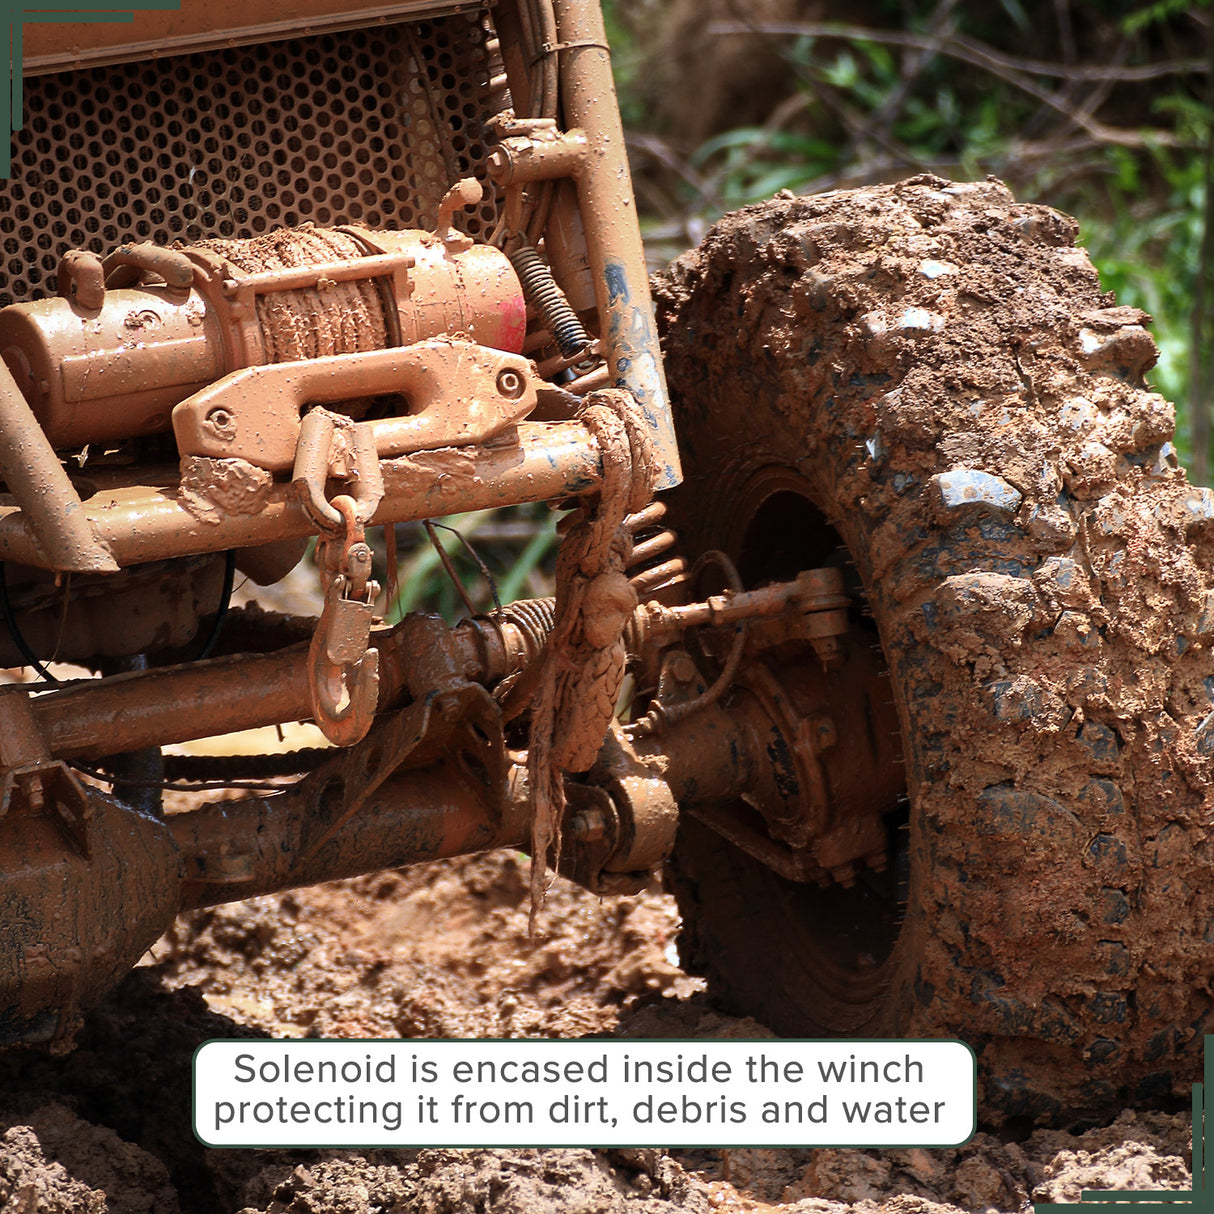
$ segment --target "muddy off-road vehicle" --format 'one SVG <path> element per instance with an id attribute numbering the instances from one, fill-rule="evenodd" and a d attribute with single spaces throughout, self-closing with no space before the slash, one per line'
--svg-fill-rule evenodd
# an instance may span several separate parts
<path id="1" fill-rule="evenodd" d="M 1105 295 L 1067 217 L 1014 201 L 1002 185 L 933 179 L 757 206 L 726 219 L 658 281 L 655 323 L 599 9 L 588 0 L 402 1 L 390 5 L 182 0 L 180 12 L 138 13 L 133 24 L 26 25 L 24 124 L 0 196 L 0 615 L 0 662 L 37 678 L 0 691 L 0 1040 L 58 1043 L 183 910 L 379 869 L 508 846 L 532 851 L 538 907 L 551 868 L 603 894 L 640 890 L 662 868 L 684 915 L 683 960 L 723 1000 L 784 1034 L 960 1036 L 977 1050 L 986 1116 L 1061 1119 L 1184 1090 L 1211 1025 L 1214 493 L 1189 487 L 1171 448 L 1174 412 L 1141 378 L 1156 354 L 1142 315 Z M 514 602 L 451 626 L 428 614 L 379 625 L 372 542 L 406 521 L 537 501 L 564 505 L 554 599 Z M 275 584 L 313 542 L 324 606 L 317 620 L 230 605 L 235 578 Z M 299 720 L 314 722 L 332 745 L 267 756 L 163 754 L 168 745 Z M 163 787 L 217 789 L 166 811 Z M 69 662 L 105 676 L 56 681 Z"/>

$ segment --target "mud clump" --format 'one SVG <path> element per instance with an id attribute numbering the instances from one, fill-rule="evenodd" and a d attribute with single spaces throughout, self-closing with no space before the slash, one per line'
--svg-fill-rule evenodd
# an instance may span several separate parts
<path id="1" fill-rule="evenodd" d="M 405 1166 L 379 1166 L 355 1157 L 296 1168 L 288 1180 L 279 1184 L 263 1214 L 311 1214 L 317 1210 L 348 1209 L 352 1214 L 397 1208 L 420 1214 L 457 1214 L 464 1211 L 492 1210 L 496 1214 L 676 1214 L 708 1214 L 709 1206 L 704 1186 L 689 1179 L 678 1165 L 663 1157 L 660 1167 L 649 1170 L 613 1163 L 610 1154 L 581 1150 L 460 1151 L 424 1150 Z"/>
<path id="2" fill-rule="evenodd" d="M 1188 1117 L 1125 1112 L 1112 1125 L 1074 1134 L 1039 1129 L 1023 1142 L 1006 1142 L 982 1132 L 961 1148 L 872 1151 L 826 1148 L 806 1153 L 813 1157 L 777 1195 L 761 1167 L 747 1186 L 797 1211 L 808 1210 L 810 1201 L 837 1203 L 843 1207 L 872 1202 L 892 1211 L 912 1198 L 917 1208 L 953 1208 L 980 1213 L 1023 1210 L 1032 1202 L 1077 1202 L 1083 1189 L 1182 1189 L 1190 1186 Z M 747 1160 L 735 1161 L 731 1170 L 735 1183 L 744 1183 Z"/>
<path id="3" fill-rule="evenodd" d="M 380 1211 L 408 1210 L 411 1214 L 453 1214 L 486 1210 L 498 1214 L 709 1214 L 708 1187 L 660 1151 L 520 1150 L 429 1150 L 395 1152 L 331 1153 L 319 1161 L 287 1168 L 282 1165 L 266 1167 L 244 1184 L 242 1214 L 316 1214 L 320 1211 L 347 1214 L 376 1214 Z"/>
<path id="4" fill-rule="evenodd" d="M 24 1115 L 0 1112 L 0 1209 L 15 1214 L 176 1214 L 181 1209 L 167 1169 L 159 1159 L 137 1146 L 122 1140 L 113 1130 L 83 1121 L 63 1105 L 53 1101 Z"/>
<path id="5" fill-rule="evenodd" d="M 667 993 L 688 980 L 666 956 L 677 928 L 672 907 L 660 895 L 594 900 L 563 881 L 554 887 L 538 939 L 528 938 L 526 858 L 504 852 L 480 858 L 376 875 L 330 886 L 269 896 L 185 915 L 157 949 L 158 971 L 175 986 L 196 985 L 212 1008 L 280 1037 L 469 1037 L 578 1036 L 609 1030 L 621 1009 L 646 995 Z"/>
<path id="6" fill-rule="evenodd" d="M 955 1150 L 578 1150 L 222 1151 L 201 1148 L 188 1129 L 192 1050 L 206 1038 L 242 1035 L 384 1035 L 399 1017 L 424 1018 L 436 1035 L 501 1036 L 504 1024 L 527 1024 L 526 1034 L 595 1032 L 632 1037 L 764 1037 L 770 1032 L 754 1021 L 721 1014 L 667 956 L 678 924 L 671 898 L 653 890 L 637 899 L 598 899 L 561 881 L 550 891 L 547 938 L 527 944 L 526 859 L 502 854 L 410 872 L 389 873 L 185 916 L 157 947 L 155 962 L 137 972 L 90 1018 L 73 1053 L 59 1060 L 28 1052 L 0 1056 L 0 1089 L 15 1110 L 0 1119 L 0 1209 L 27 1214 L 143 1212 L 230 1214 L 557 1214 L 763 1214 L 930 1214 L 947 1209 L 1016 1212 L 1030 1200 L 1072 1200 L 1081 1187 L 1183 1188 L 1188 1184 L 1188 1117 L 1130 1112 L 1108 1127 L 1075 1134 L 1040 1129 L 1020 1144 L 983 1134 Z M 391 1010 L 410 979 L 422 988 Z"/>

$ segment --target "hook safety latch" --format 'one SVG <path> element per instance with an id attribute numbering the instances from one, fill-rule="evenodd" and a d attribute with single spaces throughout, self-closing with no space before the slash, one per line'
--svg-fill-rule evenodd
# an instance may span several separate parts
<path id="1" fill-rule="evenodd" d="M 331 502 L 345 520 L 345 534 L 337 539 L 321 539 L 317 556 L 325 583 L 325 603 L 309 650 L 308 677 L 313 719 L 326 738 L 338 746 L 350 746 L 364 738 L 374 719 L 378 698 L 378 650 L 368 647 L 378 584 L 369 578 L 372 556 L 354 500 L 344 494 Z"/>

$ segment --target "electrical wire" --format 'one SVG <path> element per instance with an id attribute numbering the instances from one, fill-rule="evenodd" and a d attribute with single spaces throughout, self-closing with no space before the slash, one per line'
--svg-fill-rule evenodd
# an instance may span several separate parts
<path id="1" fill-rule="evenodd" d="M 431 519 L 423 520 L 423 526 L 438 557 L 451 582 L 458 593 L 469 615 L 475 615 L 475 609 L 460 579 L 452 561 L 436 532 L 436 526 Z"/>
<path id="2" fill-rule="evenodd" d="M 225 565 L 219 605 L 211 631 L 196 660 L 204 660 L 212 654 L 216 646 L 229 611 L 233 590 L 236 565 L 236 550 L 230 549 L 225 554 Z"/>
<path id="3" fill-rule="evenodd" d="M 53 684 L 62 683 L 38 658 L 18 626 L 9 595 L 6 572 L 7 566 L 5 562 L 0 562 L 0 616 L 25 664 L 33 668 L 44 681 Z M 225 568 L 216 618 L 197 660 L 207 659 L 215 649 L 230 608 L 236 565 L 236 550 L 228 550 L 225 554 Z"/>
<path id="4" fill-rule="evenodd" d="M 16 647 L 28 666 L 32 667 L 46 682 L 56 684 L 60 682 L 35 655 L 18 626 L 9 599 L 5 562 L 0 562 L 0 615 Z"/>
<path id="5" fill-rule="evenodd" d="M 486 564 L 466 537 L 457 529 L 446 524 L 437 523 L 432 520 L 423 520 L 423 525 L 445 568 L 455 585 L 470 615 L 476 615 L 475 607 L 470 601 L 459 580 L 453 565 L 435 533 L 436 530 L 448 531 L 455 535 L 476 565 L 489 586 L 496 612 L 502 612 L 502 605 L 495 579 Z"/>

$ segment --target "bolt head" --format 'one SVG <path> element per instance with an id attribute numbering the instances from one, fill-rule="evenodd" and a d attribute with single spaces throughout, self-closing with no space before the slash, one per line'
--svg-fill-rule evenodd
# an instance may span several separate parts
<path id="1" fill-rule="evenodd" d="M 497 148 L 487 157 L 486 166 L 490 176 L 494 181 L 500 184 L 505 184 L 511 173 L 511 159 L 507 151 L 502 148 Z"/>
<path id="2" fill-rule="evenodd" d="M 203 429 L 216 438 L 224 440 L 229 440 L 235 436 L 236 430 L 235 418 L 231 411 L 221 406 L 216 406 L 207 413 L 203 423 Z"/>
<path id="3" fill-rule="evenodd" d="M 569 824 L 568 833 L 576 842 L 592 842 L 601 839 L 605 832 L 606 824 L 601 813 L 592 810 L 575 813 L 572 817 Z"/>
<path id="4" fill-rule="evenodd" d="M 497 375 L 496 386 L 499 394 L 511 400 L 519 399 L 525 391 L 525 382 L 523 376 L 516 370 L 509 368 L 505 368 Z"/>
<path id="5" fill-rule="evenodd" d="M 818 657 L 824 667 L 837 668 L 843 664 L 845 659 L 842 647 L 838 638 L 833 636 L 811 638 L 811 642 Z"/>
<path id="6" fill-rule="evenodd" d="M 688 654 L 681 653 L 672 658 L 668 667 L 671 678 L 682 684 L 689 684 L 695 681 L 697 674 L 696 666 Z"/>

